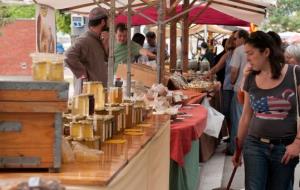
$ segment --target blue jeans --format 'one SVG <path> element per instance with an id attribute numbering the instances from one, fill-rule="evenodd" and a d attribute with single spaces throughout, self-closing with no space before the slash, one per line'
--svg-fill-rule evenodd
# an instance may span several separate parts
<path id="1" fill-rule="evenodd" d="M 263 143 L 256 138 L 252 136 L 247 136 L 245 141 L 243 150 L 245 171 L 245 190 L 293 190 L 292 184 L 294 175 L 295 168 L 299 161 L 299 156 L 289 161 L 287 165 L 282 164 L 281 160 L 286 150 L 285 145 L 281 144 L 277 145 Z"/>
<path id="2" fill-rule="evenodd" d="M 233 94 L 233 90 L 223 90 L 223 95 L 222 112 L 225 117 L 227 121 L 230 121 L 231 115 L 231 105 Z"/>
<path id="3" fill-rule="evenodd" d="M 235 139 L 237 135 L 238 125 L 239 127 L 239 121 L 242 113 L 243 105 L 238 102 L 237 96 L 237 92 L 234 92 L 231 103 L 231 114 L 230 112 L 231 118 L 231 124 L 230 139 L 230 143 L 228 149 L 229 153 L 231 153 L 233 154 L 235 150 Z"/>

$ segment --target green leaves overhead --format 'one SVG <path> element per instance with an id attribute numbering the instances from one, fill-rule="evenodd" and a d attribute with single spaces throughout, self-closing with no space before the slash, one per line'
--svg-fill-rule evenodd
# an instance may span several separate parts
<path id="1" fill-rule="evenodd" d="M 300 32 L 300 1 L 298 0 L 277 0 L 277 7 L 274 7 L 268 10 L 269 14 L 268 17 L 268 21 L 265 22 L 262 26 L 263 29 L 268 30 L 274 30 L 272 31 L 278 32 L 291 31 Z"/>

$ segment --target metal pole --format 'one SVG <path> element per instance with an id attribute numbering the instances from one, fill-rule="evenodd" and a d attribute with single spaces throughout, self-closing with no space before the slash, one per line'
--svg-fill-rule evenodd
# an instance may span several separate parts
<path id="1" fill-rule="evenodd" d="M 128 50 L 127 63 L 127 85 L 126 94 L 129 98 L 131 95 L 131 60 L 132 62 L 131 57 L 131 25 L 132 7 L 132 0 L 128 0 L 128 8 L 127 25 L 128 29 L 127 36 L 127 46 Z"/>
<path id="2" fill-rule="evenodd" d="M 115 26 L 114 22 L 115 18 L 115 0 L 111 0 L 110 18 L 109 28 L 109 51 L 108 68 L 108 87 L 112 87 L 113 86 L 114 70 L 114 51 L 115 39 L 114 41 Z"/>

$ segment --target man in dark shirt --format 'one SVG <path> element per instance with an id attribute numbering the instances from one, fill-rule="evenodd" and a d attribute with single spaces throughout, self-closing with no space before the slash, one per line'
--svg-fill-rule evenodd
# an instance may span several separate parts
<path id="1" fill-rule="evenodd" d="M 103 32 L 107 27 L 108 13 L 106 9 L 99 7 L 95 7 L 89 14 L 89 30 L 84 33 L 79 37 L 76 40 L 66 53 L 66 57 L 65 62 L 69 67 L 75 76 L 76 77 L 74 93 L 77 94 L 81 91 L 81 87 L 82 79 L 86 79 L 89 81 L 102 81 L 105 87 L 107 83 L 108 73 L 107 55 L 108 51 L 108 32 Z"/>

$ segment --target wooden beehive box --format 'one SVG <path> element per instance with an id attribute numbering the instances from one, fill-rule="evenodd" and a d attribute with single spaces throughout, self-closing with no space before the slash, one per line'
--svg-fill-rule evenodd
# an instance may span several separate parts
<path id="1" fill-rule="evenodd" d="M 0 81 L 0 168 L 47 168 L 57 170 L 61 167 L 61 146 L 62 124 L 62 112 L 67 111 L 68 90 L 69 84 L 64 82 L 60 82 L 14 81 Z"/>

